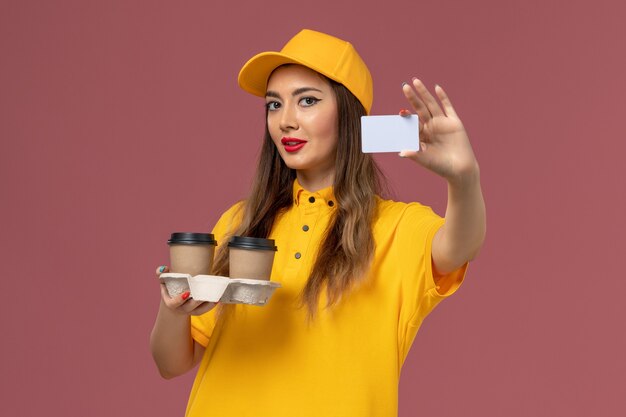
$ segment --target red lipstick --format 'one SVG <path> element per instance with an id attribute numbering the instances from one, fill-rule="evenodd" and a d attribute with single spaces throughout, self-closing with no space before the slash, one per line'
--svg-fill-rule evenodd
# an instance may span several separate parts
<path id="1" fill-rule="evenodd" d="M 281 142 L 287 152 L 292 153 L 297 151 L 301 149 L 307 142 L 308 141 L 296 138 L 282 137 Z"/>

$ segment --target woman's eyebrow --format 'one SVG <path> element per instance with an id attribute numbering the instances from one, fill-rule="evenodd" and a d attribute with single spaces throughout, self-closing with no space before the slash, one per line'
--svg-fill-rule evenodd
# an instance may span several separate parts
<path id="1" fill-rule="evenodd" d="M 296 96 L 306 92 L 312 91 L 316 91 L 322 93 L 323 93 L 323 91 L 316 88 L 310 87 L 302 87 L 293 91 L 291 95 L 295 97 Z M 271 97 L 280 99 L 281 97 L 279 93 L 269 90 L 265 93 L 265 97 Z"/>
<path id="2" fill-rule="evenodd" d="M 322 93 L 324 93 L 320 90 L 312 87 L 303 87 L 297 89 L 292 92 L 292 96 L 296 96 L 303 93 L 310 91 L 316 91 Z"/>

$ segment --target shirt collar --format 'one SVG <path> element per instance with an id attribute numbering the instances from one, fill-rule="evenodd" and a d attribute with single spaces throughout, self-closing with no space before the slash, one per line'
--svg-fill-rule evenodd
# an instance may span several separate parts
<path id="1" fill-rule="evenodd" d="M 302 203 L 309 203 L 314 202 L 320 200 L 326 205 L 330 207 L 337 207 L 337 203 L 334 195 L 332 186 L 327 187 L 323 189 L 313 192 L 308 191 L 302 187 L 296 178 L 293 183 L 293 200 L 295 205 L 298 206 Z"/>

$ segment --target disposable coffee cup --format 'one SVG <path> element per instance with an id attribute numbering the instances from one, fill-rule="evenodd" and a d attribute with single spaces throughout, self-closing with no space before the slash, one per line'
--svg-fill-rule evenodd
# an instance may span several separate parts
<path id="1" fill-rule="evenodd" d="M 188 274 L 192 276 L 199 275 L 209 275 L 212 268 L 214 254 L 217 243 L 212 234 L 206 233 L 199 233 L 177 232 L 172 234 L 170 238 L 167 242 L 170 249 L 170 271 L 174 273 L 183 274 Z M 174 296 L 189 290 L 188 282 L 175 282 L 172 280 L 165 280 L 170 296 Z"/>
<path id="2" fill-rule="evenodd" d="M 228 244 L 229 250 L 229 261 L 230 277 L 235 278 L 265 280 L 269 280 L 270 278 L 275 253 L 277 248 L 273 239 L 233 236 Z"/>

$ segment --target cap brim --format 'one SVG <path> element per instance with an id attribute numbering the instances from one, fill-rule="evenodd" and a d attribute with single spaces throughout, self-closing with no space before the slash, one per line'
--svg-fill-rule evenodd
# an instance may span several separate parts
<path id="1" fill-rule="evenodd" d="M 266 52 L 256 55 L 246 62 L 240 71 L 238 78 L 239 86 L 245 91 L 257 96 L 264 97 L 266 92 L 268 78 L 272 72 L 279 66 L 287 64 L 301 64 L 300 62 L 278 52 Z"/>
<path id="2" fill-rule="evenodd" d="M 239 86 L 245 91 L 260 97 L 264 97 L 267 89 L 267 82 L 271 73 L 277 68 L 282 65 L 291 64 L 298 64 L 309 68 L 315 71 L 320 72 L 317 68 L 304 61 L 293 58 L 279 52 L 265 52 L 256 55 L 246 62 L 240 71 L 238 78 Z"/>

